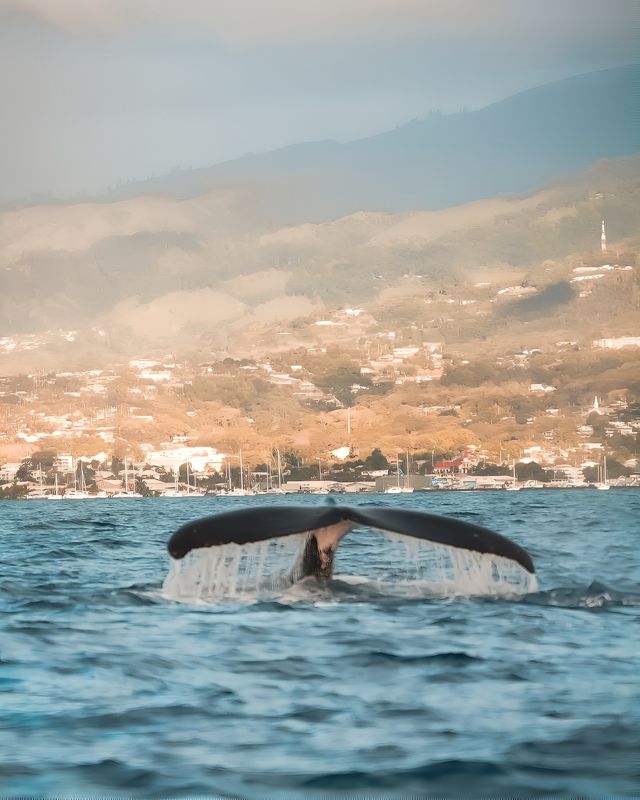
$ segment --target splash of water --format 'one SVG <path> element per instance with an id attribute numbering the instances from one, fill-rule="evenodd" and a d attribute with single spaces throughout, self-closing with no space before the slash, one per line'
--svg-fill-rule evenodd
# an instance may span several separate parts
<path id="1" fill-rule="evenodd" d="M 210 602 L 226 599 L 247 600 L 263 599 L 276 596 L 292 583 L 298 561 L 304 545 L 306 533 L 241 545 L 233 544 L 193 550 L 182 560 L 171 559 L 170 570 L 164 582 L 162 592 L 167 599 Z"/>
<path id="2" fill-rule="evenodd" d="M 358 561 L 358 582 L 370 584 L 375 593 L 411 597 L 457 597 L 489 596 L 508 597 L 538 591 L 538 579 L 515 562 L 500 556 L 469 551 L 390 533 L 383 533 L 386 543 L 379 559 L 369 554 Z M 163 586 L 163 595 L 169 599 L 193 602 L 215 602 L 228 599 L 246 601 L 289 597 L 292 584 L 301 577 L 299 570 L 306 534 L 301 534 L 243 545 L 231 544 L 191 551 L 184 560 L 171 560 L 171 567 Z"/>
<path id="3" fill-rule="evenodd" d="M 386 574 L 386 580 L 392 577 L 398 591 L 412 593 L 411 589 L 429 596 L 456 597 L 470 597 L 491 596 L 506 597 L 538 591 L 537 575 L 530 573 L 515 561 L 497 555 L 477 552 L 412 538 L 398 534 L 384 532 L 389 545 L 385 558 L 385 563 L 395 564 L 391 575 Z"/>

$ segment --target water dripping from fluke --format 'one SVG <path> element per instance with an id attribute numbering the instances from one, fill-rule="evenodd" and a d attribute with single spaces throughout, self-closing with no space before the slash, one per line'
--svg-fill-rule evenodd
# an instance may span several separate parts
<path id="1" fill-rule="evenodd" d="M 162 595 L 168 599 L 191 602 L 215 602 L 229 599 L 244 602 L 276 598 L 293 584 L 293 568 L 307 537 L 300 535 L 249 543 L 242 545 L 231 543 L 214 547 L 194 549 L 183 559 L 171 559 L 170 570 L 163 584 Z"/>
<path id="2" fill-rule="evenodd" d="M 362 529 L 375 529 L 386 538 L 383 550 L 361 554 L 356 576 L 340 575 L 342 587 L 355 588 L 360 598 L 387 594 L 397 597 L 515 597 L 538 591 L 538 584 L 531 558 L 525 550 L 499 534 L 468 522 L 413 511 L 363 506 L 356 508 L 333 506 L 273 506 L 266 508 L 246 508 L 209 517 L 184 526 L 171 537 L 168 547 L 171 557 L 171 567 L 163 585 L 162 595 L 168 599 L 189 602 L 214 603 L 226 600 L 245 602 L 268 600 L 291 602 L 317 597 L 319 586 L 330 593 L 336 552 L 341 539 L 356 527 L 358 538 L 368 535 Z"/>

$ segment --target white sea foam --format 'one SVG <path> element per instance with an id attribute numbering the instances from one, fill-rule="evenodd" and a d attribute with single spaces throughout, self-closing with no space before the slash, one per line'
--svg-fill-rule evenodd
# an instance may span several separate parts
<path id="1" fill-rule="evenodd" d="M 385 594 L 408 597 L 469 597 L 490 596 L 505 597 L 535 592 L 538 588 L 537 578 L 512 560 L 499 556 L 474 552 L 391 533 L 384 533 L 384 547 L 376 558 L 369 554 L 358 560 L 358 575 L 337 574 L 334 579 L 349 587 L 369 586 L 376 595 Z M 305 533 L 243 545 L 232 544 L 194 550 L 181 560 L 173 560 L 162 590 L 163 596 L 173 600 L 210 603 L 228 599 L 247 602 L 268 599 L 277 599 L 283 602 L 298 602 L 312 597 L 317 591 L 317 583 L 305 581 L 294 586 L 305 541 Z M 341 547 L 336 558 L 340 559 Z"/>

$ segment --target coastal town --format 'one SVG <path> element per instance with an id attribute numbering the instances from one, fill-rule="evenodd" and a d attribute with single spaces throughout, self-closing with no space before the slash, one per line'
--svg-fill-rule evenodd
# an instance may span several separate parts
<path id="1" fill-rule="evenodd" d="M 183 264 L 169 237 L 160 236 L 161 262 L 108 252 L 112 273 L 121 277 L 86 297 L 81 288 L 91 269 L 106 275 L 102 252 L 77 277 L 71 258 L 38 261 L 12 245 L 4 254 L 3 278 L 16 294 L 30 298 L 30 311 L 20 316 L 16 299 L 0 332 L 0 498 L 186 497 L 267 492 L 406 492 L 451 490 L 637 486 L 640 481 L 640 282 L 632 162 L 585 176 L 574 186 L 440 211 L 401 215 L 355 214 L 326 223 L 254 231 L 255 259 L 239 243 L 199 261 L 186 284 L 163 259 Z M 35 291 L 43 280 L 54 280 L 55 291 Z M 76 312 L 69 316 L 60 301 L 65 292 Z M 232 252 L 238 257 L 232 280 L 228 268 Z M 615 235 L 607 237 L 605 208 Z"/>
<path id="2" fill-rule="evenodd" d="M 101 368 L 37 372 L 0 378 L 0 498 L 186 497 L 213 494 L 368 492 L 398 493 L 437 490 L 639 486 L 640 402 L 627 380 L 637 370 L 640 336 L 606 337 L 585 342 L 563 341 L 470 359 L 425 330 L 388 330 L 364 308 L 347 308 L 307 323 L 305 332 L 297 331 L 297 347 L 253 358 L 219 354 L 199 363 L 167 354 L 162 357 L 136 357 Z M 79 332 L 70 330 L 0 339 L 3 352 L 39 350 L 56 340 L 73 343 Z M 577 384 L 572 364 L 590 367 Z M 286 339 L 292 330 L 271 332 Z M 401 407 L 402 420 L 393 416 Z"/>

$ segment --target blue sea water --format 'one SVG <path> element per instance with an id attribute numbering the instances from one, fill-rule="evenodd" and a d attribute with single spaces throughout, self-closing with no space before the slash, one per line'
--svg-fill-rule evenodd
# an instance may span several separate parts
<path id="1" fill-rule="evenodd" d="M 318 797 L 626 797 L 640 794 L 640 491 L 546 491 L 450 493 L 344 498 L 348 503 L 381 502 L 463 518 L 497 530 L 529 549 L 537 565 L 541 590 L 516 599 L 403 597 L 339 580 L 296 597 L 256 602 L 191 603 L 168 600 L 160 590 L 170 565 L 164 544 L 172 531 L 188 520 L 234 507 L 272 503 L 322 503 L 322 497 L 3 502 L 0 506 L 0 796 L 313 798 Z M 362 547 L 368 534 L 357 530 L 339 545 L 339 573 L 392 575 L 397 567 L 380 547 Z"/>

